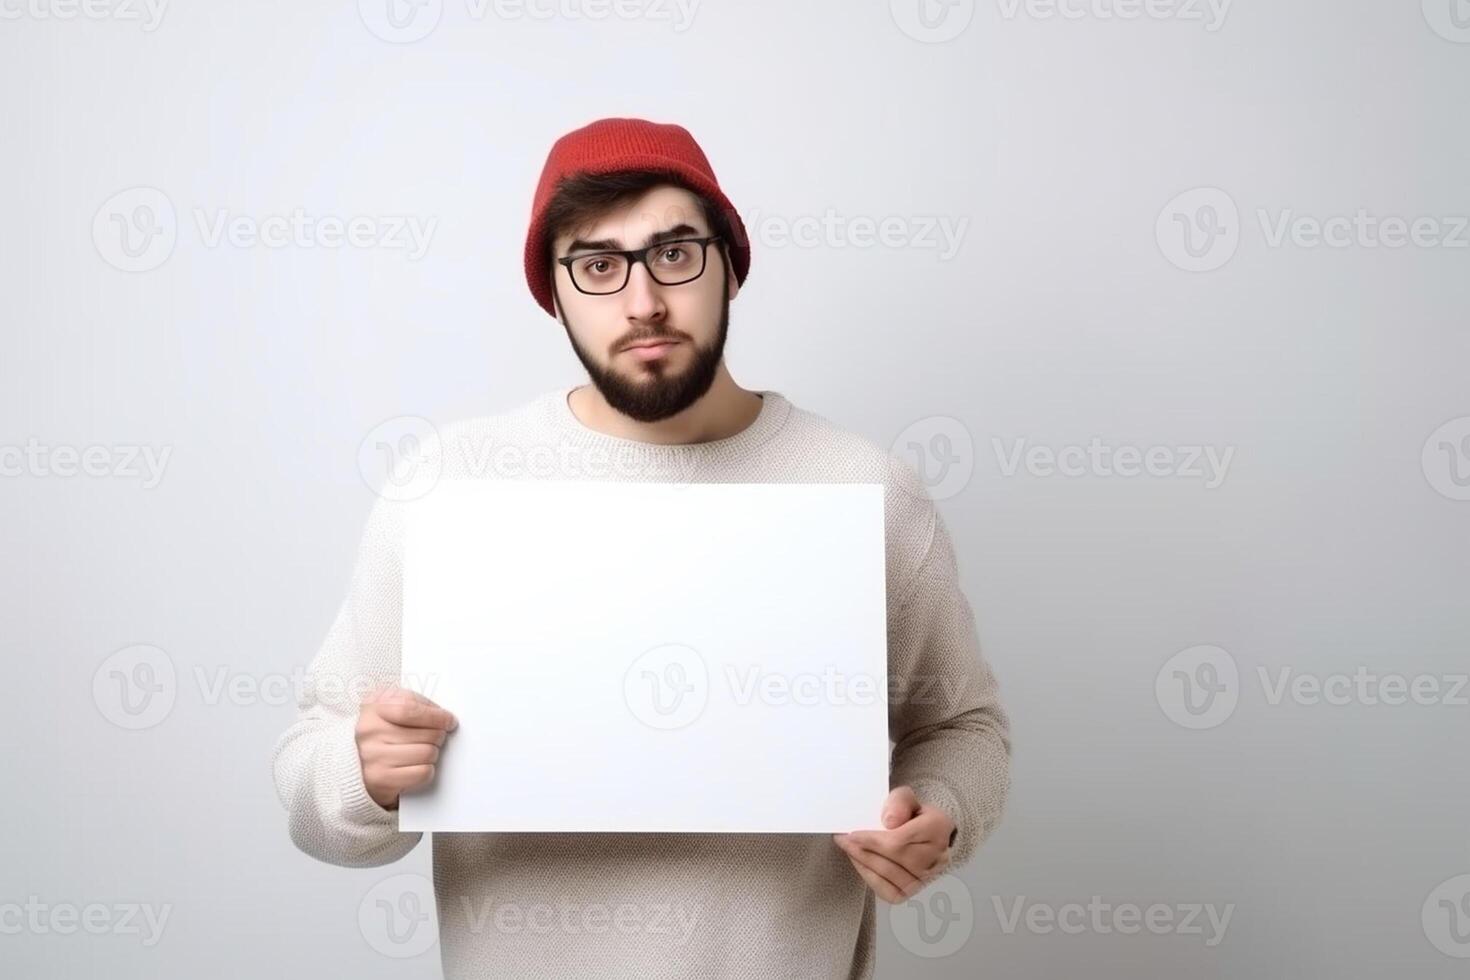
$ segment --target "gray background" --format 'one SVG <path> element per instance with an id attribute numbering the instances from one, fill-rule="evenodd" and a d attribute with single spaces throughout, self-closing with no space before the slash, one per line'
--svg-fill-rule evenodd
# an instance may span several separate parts
<path id="1" fill-rule="evenodd" d="M 29 926 L 0 933 L 0 972 L 14 977 L 438 977 L 437 947 L 413 959 L 385 955 L 358 922 L 359 902 L 386 877 L 429 872 L 427 845 L 389 869 L 337 870 L 294 851 L 272 785 L 268 751 L 296 713 L 289 700 L 212 694 L 198 676 L 271 686 L 310 661 L 341 599 L 371 494 L 357 449 L 384 420 L 496 412 L 583 377 L 560 329 L 530 301 L 519 264 L 531 190 L 552 139 L 600 115 L 637 115 L 690 127 L 753 229 L 753 273 L 732 311 L 731 371 L 905 454 L 924 446 L 984 643 L 1014 722 L 1014 788 L 1004 825 L 948 889 L 959 917 L 944 944 L 924 943 L 881 906 L 879 976 L 1464 977 L 1469 907 L 1470 799 L 1463 762 L 1470 710 L 1462 704 L 1272 703 L 1257 669 L 1321 678 L 1356 671 L 1450 680 L 1469 669 L 1470 501 L 1454 477 L 1470 472 L 1469 248 L 1273 245 L 1268 226 L 1282 215 L 1452 218 L 1470 214 L 1470 4 L 1238 0 L 1218 23 L 1158 14 L 1123 20 L 1077 0 L 1078 19 L 998 1 L 931 6 L 929 31 L 908 2 L 703 2 L 686 25 L 645 4 L 640 18 L 533 15 L 450 0 L 418 10 L 422 38 L 388 37 L 377 3 L 175 4 L 151 27 L 103 4 L 67 20 L 56 0 L 0 0 L 0 447 L 125 447 L 171 451 L 163 477 L 65 475 L 31 464 L 0 478 L 0 652 L 6 676 L 0 903 L 171 907 L 161 940 L 149 947 L 117 918 L 98 935 Z M 437 219 L 426 255 L 391 248 L 209 245 L 195 214 L 263 219 L 299 208 L 311 216 Z M 995 445 L 1085 446 L 1234 448 L 1225 479 L 1007 471 Z M 1223 937 L 1003 926 L 1016 902 L 1057 912 L 1093 898 L 1113 904 L 1234 907 Z M 176 670 L 171 711 L 134 731 L 93 679 L 139 643 L 164 652 Z M 1237 666 L 1233 713 L 1197 730 L 1180 723 L 1171 657 L 1208 643 Z M 112 219 L 137 216 L 137 186 L 168 200 L 176 246 L 129 272 Z M 1192 188 L 1218 188 L 1233 205 L 1206 271 L 1192 271 L 1170 229 L 1209 221 Z M 925 244 L 929 218 L 968 223 L 956 253 Z M 786 242 L 783 226 L 831 214 L 816 241 Z M 853 223 L 898 219 L 888 244 L 864 244 Z"/>

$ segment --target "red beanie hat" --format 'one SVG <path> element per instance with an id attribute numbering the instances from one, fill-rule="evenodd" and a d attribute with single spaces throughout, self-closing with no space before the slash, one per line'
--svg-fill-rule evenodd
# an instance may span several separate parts
<path id="1" fill-rule="evenodd" d="M 737 282 L 744 284 L 751 258 L 744 224 L 721 188 L 703 151 L 687 130 L 675 124 L 659 124 L 636 118 L 603 118 L 559 138 L 551 149 L 536 190 L 524 255 L 526 279 L 534 298 L 549 314 L 555 315 L 546 247 L 545 211 L 563 177 L 578 173 L 603 174 L 619 171 L 654 171 L 670 174 L 695 191 L 711 199 L 727 217 L 735 241 L 726 243 Z"/>

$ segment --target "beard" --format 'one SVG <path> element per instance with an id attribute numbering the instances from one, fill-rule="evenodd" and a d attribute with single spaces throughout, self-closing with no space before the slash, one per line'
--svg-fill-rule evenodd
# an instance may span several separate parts
<path id="1" fill-rule="evenodd" d="M 648 333 L 620 339 L 615 350 L 632 340 L 665 337 L 692 345 L 692 362 L 682 369 L 672 368 L 662 360 L 639 363 L 631 376 L 598 362 L 576 342 L 565 314 L 562 321 L 573 349 L 599 393 L 614 410 L 639 422 L 652 423 L 674 416 L 694 404 L 710 389 L 722 360 L 729 324 L 729 279 L 723 279 L 721 309 L 717 335 L 709 346 L 702 347 L 661 324 Z"/>

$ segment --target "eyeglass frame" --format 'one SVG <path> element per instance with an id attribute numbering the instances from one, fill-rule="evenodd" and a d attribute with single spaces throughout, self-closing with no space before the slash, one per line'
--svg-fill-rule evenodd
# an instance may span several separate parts
<path id="1" fill-rule="evenodd" d="M 708 248 L 711 243 L 722 240 L 724 236 L 715 234 L 702 238 L 696 237 L 673 239 L 635 250 L 618 250 L 608 249 L 590 250 L 574 255 L 559 257 L 555 261 L 566 269 L 569 277 L 577 291 L 585 295 L 596 296 L 616 295 L 625 289 L 631 279 L 632 270 L 635 264 L 643 264 L 654 282 L 664 286 L 676 286 L 695 281 L 702 277 L 708 266 Z M 648 264 L 647 257 L 652 251 L 673 245 L 695 243 L 701 244 L 701 265 L 699 271 L 690 278 L 674 283 L 665 283 L 659 280 Z M 626 261 L 625 278 L 618 288 L 607 292 L 592 292 L 581 287 L 570 265 L 575 261 L 597 256 L 620 256 Z"/>

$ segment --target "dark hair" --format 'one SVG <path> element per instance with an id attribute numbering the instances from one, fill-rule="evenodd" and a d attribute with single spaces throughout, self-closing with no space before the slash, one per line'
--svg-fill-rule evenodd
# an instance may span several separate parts
<path id="1" fill-rule="evenodd" d="M 544 231 L 545 252 L 542 257 L 543 264 L 551 263 L 554 238 L 568 228 L 588 223 L 659 185 L 673 185 L 689 191 L 699 202 L 711 235 L 719 235 L 721 254 L 729 268 L 729 246 L 735 243 L 729 218 L 713 200 L 691 187 L 676 174 L 649 170 L 628 170 L 603 174 L 575 173 L 561 179 L 544 211 Z"/>

